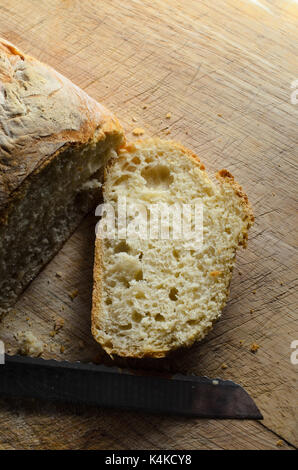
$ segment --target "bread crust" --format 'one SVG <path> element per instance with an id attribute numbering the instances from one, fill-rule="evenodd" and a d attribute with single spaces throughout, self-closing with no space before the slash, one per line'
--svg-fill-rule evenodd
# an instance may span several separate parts
<path id="1" fill-rule="evenodd" d="M 15 197 L 19 197 L 18 189 L 30 174 L 37 172 L 48 163 L 56 153 L 65 150 L 65 146 L 103 140 L 109 135 L 119 139 L 119 146 L 125 142 L 123 131 L 116 117 L 103 106 L 90 97 L 76 85 L 49 66 L 23 53 L 15 46 L 4 39 L 0 39 L 0 223 L 5 221 L 5 213 Z"/>
<path id="2" fill-rule="evenodd" d="M 120 356 L 129 358 L 162 358 L 172 351 L 181 347 L 171 348 L 167 350 L 147 350 L 136 352 L 129 350 L 115 350 L 112 345 L 103 344 L 98 335 L 97 330 L 101 328 L 100 324 L 102 292 L 102 277 L 103 273 L 102 254 L 102 243 L 100 238 L 96 238 L 95 249 L 94 272 L 93 298 L 92 311 L 92 324 L 91 329 L 94 337 L 111 357 L 116 356 Z M 239 200 L 245 217 L 245 222 L 239 242 L 239 246 L 246 246 L 248 231 L 254 221 L 253 211 L 246 194 L 228 170 L 222 169 L 215 175 L 220 185 L 224 189 L 226 185 L 231 188 Z M 166 141 L 165 143 L 178 150 L 191 159 L 198 168 L 203 171 L 208 179 L 210 178 L 205 171 L 205 167 L 196 154 L 179 143 L 172 141 Z M 160 139 L 148 139 L 146 140 L 139 140 L 134 143 L 128 143 L 117 151 L 120 155 L 125 152 L 133 153 L 136 149 L 138 144 L 143 145 L 145 144 L 152 145 L 160 143 Z M 189 337 L 187 343 L 183 347 L 190 347 L 193 343 L 201 338 L 194 333 L 193 337 Z M 114 164 L 112 159 L 105 170 L 105 177 Z M 226 297 L 221 306 L 221 310 L 224 308 L 229 294 L 229 286 L 226 292 Z M 230 284 L 232 277 L 232 269 L 227 275 Z M 236 257 L 236 249 L 234 255 Z"/>

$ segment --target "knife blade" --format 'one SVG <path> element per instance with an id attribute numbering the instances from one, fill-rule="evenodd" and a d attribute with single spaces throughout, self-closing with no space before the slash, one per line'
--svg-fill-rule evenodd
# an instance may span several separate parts
<path id="1" fill-rule="evenodd" d="M 127 409 L 162 414 L 171 414 L 202 418 L 264 419 L 253 400 L 241 386 L 229 380 L 215 379 L 210 379 L 206 377 L 188 376 L 177 374 L 170 377 L 164 377 L 152 375 L 147 372 L 143 374 L 104 365 L 87 364 L 78 362 L 74 363 L 21 356 L 13 356 L 5 355 L 5 364 L 0 366 L 0 396 L 19 398 L 33 398 L 64 402 L 89 404 L 102 407 Z"/>

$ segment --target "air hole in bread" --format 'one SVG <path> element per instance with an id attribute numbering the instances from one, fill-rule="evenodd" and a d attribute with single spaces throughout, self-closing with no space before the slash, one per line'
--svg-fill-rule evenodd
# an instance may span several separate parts
<path id="1" fill-rule="evenodd" d="M 173 256 L 178 260 L 180 256 L 179 252 L 175 249 L 173 251 Z"/>
<path id="2" fill-rule="evenodd" d="M 173 287 L 173 289 L 172 287 L 169 294 L 169 298 L 173 301 L 175 301 L 179 298 L 177 296 L 178 292 L 177 288 Z"/>
<path id="3" fill-rule="evenodd" d="M 136 293 L 135 296 L 136 299 L 141 299 L 145 298 L 145 296 L 144 292 L 140 291 Z"/>
<path id="4" fill-rule="evenodd" d="M 168 189 L 171 184 L 172 184 L 174 179 L 168 167 L 164 165 L 153 165 L 146 167 L 140 172 L 142 176 L 146 181 L 147 186 L 151 188 L 155 188 L 159 187 L 163 189 Z"/>
<path id="5" fill-rule="evenodd" d="M 132 328 L 132 324 L 130 322 L 129 324 L 123 325 L 119 325 L 119 328 L 122 330 L 130 330 Z"/>
<path id="6" fill-rule="evenodd" d="M 143 279 L 143 272 L 142 270 L 138 270 L 140 271 L 136 272 L 135 276 L 135 280 L 138 281 L 144 280 Z"/>
<path id="7" fill-rule="evenodd" d="M 132 314 L 132 320 L 137 323 L 140 323 L 142 321 L 143 317 L 139 312 L 135 311 Z"/>
<path id="8" fill-rule="evenodd" d="M 125 168 L 125 170 L 129 172 L 133 172 L 137 169 L 136 168 L 134 165 L 130 165 Z"/>
<path id="9" fill-rule="evenodd" d="M 156 322 L 157 321 L 162 321 L 160 322 L 165 321 L 165 317 L 163 315 L 159 314 L 158 313 L 155 317 Z"/>
<path id="10" fill-rule="evenodd" d="M 129 175 L 122 175 L 121 177 L 116 180 L 114 184 L 116 185 L 120 185 L 124 183 L 126 183 L 129 178 Z"/>
<path id="11" fill-rule="evenodd" d="M 112 304 L 112 300 L 109 296 L 105 301 L 106 305 L 111 305 Z"/>
<path id="12" fill-rule="evenodd" d="M 116 244 L 115 250 L 115 253 L 126 252 L 127 254 L 130 250 L 130 246 L 124 241 L 120 242 L 117 246 Z"/>

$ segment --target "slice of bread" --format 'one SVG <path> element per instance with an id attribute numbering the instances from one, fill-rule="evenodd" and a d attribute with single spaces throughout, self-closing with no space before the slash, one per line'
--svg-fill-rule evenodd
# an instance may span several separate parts
<path id="1" fill-rule="evenodd" d="M 141 203 L 147 207 L 158 202 L 185 204 L 200 202 L 203 208 L 203 245 L 186 246 L 184 239 L 144 239 L 139 238 L 113 239 L 96 236 L 92 322 L 92 334 L 108 354 L 129 357 L 164 357 L 168 352 L 183 346 L 189 346 L 196 340 L 201 340 L 219 317 L 227 300 L 237 246 L 246 246 L 248 231 L 254 219 L 246 194 L 226 169 L 216 173 L 217 182 L 210 179 L 198 157 L 189 150 L 174 142 L 152 139 L 129 144 L 119 152 L 119 157 L 111 161 L 106 171 L 104 190 L 104 201 L 111 204 L 117 214 L 118 201 L 125 196 L 127 205 Z"/>

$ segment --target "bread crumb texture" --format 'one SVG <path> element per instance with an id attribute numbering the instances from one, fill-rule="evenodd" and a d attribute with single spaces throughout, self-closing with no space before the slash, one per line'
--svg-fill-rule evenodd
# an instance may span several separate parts
<path id="1" fill-rule="evenodd" d="M 44 349 L 44 345 L 42 341 L 36 338 L 32 332 L 30 331 L 21 331 L 16 334 L 16 338 L 19 346 L 19 353 L 26 356 L 37 357 L 41 355 L 43 353 Z"/>
<path id="2" fill-rule="evenodd" d="M 92 321 L 92 331 L 95 338 L 109 354 L 130 357 L 163 357 L 170 351 L 183 346 L 189 346 L 196 340 L 202 340 L 219 316 L 227 300 L 237 247 L 246 245 L 248 230 L 253 222 L 253 214 L 246 195 L 227 170 L 220 171 L 216 176 L 217 182 L 210 180 L 198 157 L 189 150 L 174 142 L 155 139 L 150 139 L 127 145 L 107 169 L 104 190 L 104 200 L 113 205 L 116 212 L 118 198 L 125 195 L 127 204 L 141 203 L 147 206 L 159 202 L 189 204 L 198 201 L 203 205 L 203 248 L 186 249 L 183 240 L 157 239 L 96 240 Z"/>

